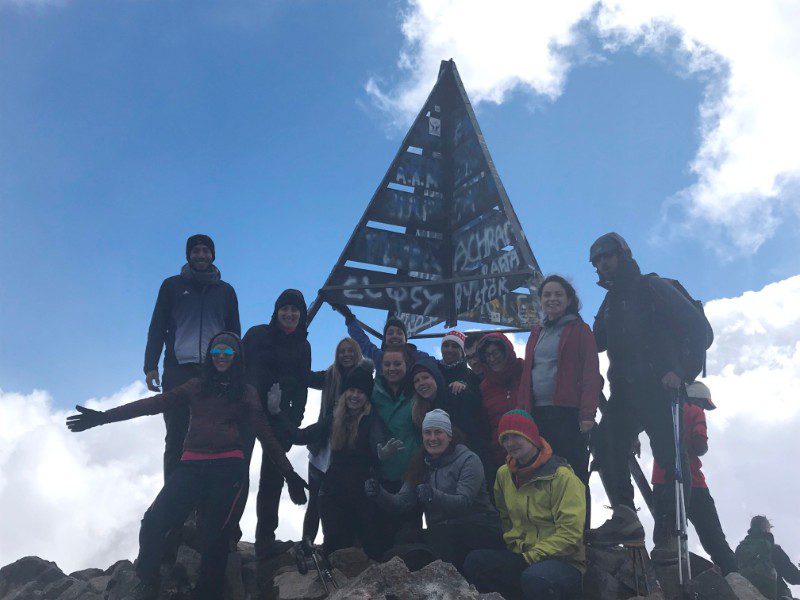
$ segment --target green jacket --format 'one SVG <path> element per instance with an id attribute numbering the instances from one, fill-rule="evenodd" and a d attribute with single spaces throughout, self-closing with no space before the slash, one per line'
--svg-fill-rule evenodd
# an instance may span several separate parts
<path id="1" fill-rule="evenodd" d="M 403 442 L 405 449 L 399 452 L 391 458 L 381 462 L 380 474 L 381 480 L 396 481 L 401 481 L 410 461 L 420 446 L 420 435 L 417 431 L 412 420 L 412 395 L 402 392 L 395 397 L 388 388 L 383 377 L 379 375 L 375 380 L 371 400 L 373 407 L 386 425 L 389 431 L 389 437 L 396 438 Z"/>
<path id="2" fill-rule="evenodd" d="M 518 489 L 514 483 L 508 466 L 504 465 L 498 470 L 494 490 L 496 504 L 504 531 L 503 536 L 509 550 L 523 555 L 529 564 L 549 558 L 562 560 L 584 573 L 586 564 L 583 536 L 586 508 L 584 486 L 564 460 L 558 457 L 553 457 L 539 469 L 537 475 Z"/>

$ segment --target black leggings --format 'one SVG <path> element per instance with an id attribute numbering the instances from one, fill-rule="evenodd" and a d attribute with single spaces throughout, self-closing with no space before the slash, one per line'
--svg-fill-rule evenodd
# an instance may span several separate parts
<path id="1" fill-rule="evenodd" d="M 241 494 L 244 471 L 244 461 L 240 459 L 221 459 L 204 461 L 183 461 L 176 467 L 153 503 L 146 512 L 142 520 L 139 538 L 140 547 L 136 570 L 141 580 L 151 583 L 157 582 L 165 537 L 168 531 L 183 524 L 192 509 L 199 504 L 202 508 L 203 522 L 203 549 L 198 582 L 196 587 L 198 599 L 221 599 L 228 554 L 228 537 L 225 532 L 236 502 Z"/>

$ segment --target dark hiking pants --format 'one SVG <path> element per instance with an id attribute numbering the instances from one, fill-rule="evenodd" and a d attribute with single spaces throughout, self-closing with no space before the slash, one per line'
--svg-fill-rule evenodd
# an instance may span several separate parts
<path id="1" fill-rule="evenodd" d="M 471 552 L 467 557 L 464 564 L 465 578 L 482 593 L 497 592 L 508 600 L 520 599 L 527 600 L 563 600 L 579 598 L 582 587 L 582 574 L 577 568 L 562 561 L 554 559 L 546 559 L 529 565 L 522 555 L 506 549 L 500 550 L 483 549 Z"/>
<path id="2" fill-rule="evenodd" d="M 244 463 L 241 459 L 221 459 L 206 461 L 183 461 L 176 468 L 142 519 L 139 538 L 140 547 L 136 567 L 137 574 L 144 582 L 157 582 L 165 538 L 168 531 L 181 525 L 197 503 L 203 506 L 203 522 L 202 555 L 199 578 L 196 588 L 199 599 L 221 599 L 228 554 L 228 537 L 225 533 L 233 508 L 242 490 Z"/>
<path id="3" fill-rule="evenodd" d="M 464 561 L 469 553 L 475 550 L 486 549 L 502 550 L 506 548 L 498 522 L 498 528 L 474 523 L 467 523 L 461 522 L 438 524 L 416 532 L 412 535 L 405 535 L 395 541 L 399 544 L 422 543 L 428 546 L 436 558 L 454 565 L 458 571 L 463 573 Z"/>
<path id="4" fill-rule="evenodd" d="M 719 519 L 714 500 L 708 488 L 698 487 L 693 487 L 691 500 L 687 508 L 687 515 L 693 525 L 703 549 L 708 553 L 713 563 L 718 566 L 724 575 L 738 570 L 736 558 L 734 553 L 728 544 Z M 655 492 L 664 487 L 662 483 L 653 486 Z"/>
<path id="5" fill-rule="evenodd" d="M 164 457 L 163 461 L 164 479 L 165 483 L 169 476 L 178 465 L 182 454 L 185 438 L 188 430 L 190 414 L 188 405 L 169 409 L 163 413 L 166 429 Z M 171 366 L 165 366 L 162 379 L 162 391 L 167 392 L 187 382 L 200 374 L 199 364 L 189 363 Z"/>
<path id="6" fill-rule="evenodd" d="M 654 458 L 665 470 L 665 486 L 661 493 L 653 494 L 656 508 L 654 541 L 659 544 L 664 542 L 667 534 L 675 531 L 675 447 L 671 409 L 672 390 L 666 390 L 659 381 L 632 383 L 624 381 L 611 383 L 611 396 L 604 410 L 597 434 L 598 438 L 595 448 L 597 463 L 603 474 L 603 480 L 612 505 L 623 504 L 635 510 L 634 493 L 628 461 L 632 451 L 632 445 L 642 430 L 647 433 Z M 681 439 L 681 460 L 684 484 L 684 496 L 688 511 L 691 495 L 691 479 L 685 443 Z M 682 405 L 678 420 L 682 422 Z"/>
<path id="7" fill-rule="evenodd" d="M 325 473 L 309 463 L 308 466 L 308 482 L 309 486 L 308 495 L 308 502 L 306 508 L 303 524 L 303 538 L 314 541 L 318 533 L 320 521 L 319 499 L 318 498 L 320 487 L 325 476 Z"/>
<path id="8" fill-rule="evenodd" d="M 591 524 L 591 501 L 589 487 L 589 458 L 588 435 L 580 432 L 579 425 L 579 412 L 577 408 L 554 406 L 532 407 L 531 413 L 541 435 L 550 445 L 555 454 L 565 459 L 572 468 L 574 473 L 586 486 L 586 512 L 585 529 Z"/>
<path id="9" fill-rule="evenodd" d="M 367 556 L 375 560 L 379 560 L 382 547 L 374 527 L 375 504 L 363 494 L 359 496 L 337 495 L 327 495 L 323 493 L 317 497 L 324 538 L 323 549 L 327 555 L 339 549 L 355 546 L 359 542 Z"/>
<path id="10" fill-rule="evenodd" d="M 397 543 L 397 539 L 402 539 L 422 529 L 422 509 L 418 508 L 404 512 L 390 511 L 376 505 L 374 511 L 374 527 L 377 550 L 381 555 Z M 381 485 L 388 493 L 397 494 L 402 486 L 401 481 L 382 480 Z"/>

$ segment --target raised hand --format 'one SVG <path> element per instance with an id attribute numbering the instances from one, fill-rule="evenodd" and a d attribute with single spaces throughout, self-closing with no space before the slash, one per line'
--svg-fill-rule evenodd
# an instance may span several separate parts
<path id="1" fill-rule="evenodd" d="M 459 381 L 455 381 L 449 384 L 449 389 L 453 395 L 460 395 L 468 386 L 464 383 Z"/>
<path id="2" fill-rule="evenodd" d="M 67 417 L 66 422 L 67 427 L 73 432 L 81 432 L 94 427 L 107 423 L 104 412 L 87 408 L 76 404 L 76 409 L 79 414 L 71 415 Z"/>
<path id="3" fill-rule="evenodd" d="M 343 304 L 331 303 L 330 305 L 333 310 L 342 314 L 345 318 L 346 323 L 350 323 L 351 321 L 355 319 L 355 316 L 349 308 L 349 307 Z"/>
<path id="4" fill-rule="evenodd" d="M 379 442 L 377 446 L 377 452 L 379 459 L 383 461 L 392 458 L 400 451 L 405 450 L 405 446 L 401 440 L 394 438 L 390 438 L 383 447 Z"/>
<path id="5" fill-rule="evenodd" d="M 281 391 L 279 383 L 274 383 L 269 390 L 267 394 L 267 407 L 270 414 L 277 415 L 281 412 Z"/>

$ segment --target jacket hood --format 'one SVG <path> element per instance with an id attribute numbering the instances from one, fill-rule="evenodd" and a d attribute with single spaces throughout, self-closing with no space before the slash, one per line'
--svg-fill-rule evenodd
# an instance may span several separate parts
<path id="1" fill-rule="evenodd" d="M 598 271 L 598 280 L 597 285 L 605 289 L 609 290 L 613 287 L 621 283 L 623 284 L 634 280 L 638 280 L 641 276 L 641 270 L 636 260 L 620 255 L 619 264 L 617 271 L 612 279 L 604 279 Z"/>
<path id="2" fill-rule="evenodd" d="M 483 337 L 478 345 L 478 352 L 482 362 L 485 366 L 484 371 L 484 377 L 490 382 L 496 384 L 504 384 L 511 379 L 518 375 L 521 372 L 523 360 L 517 358 L 513 345 L 509 339 L 502 333 L 490 333 Z M 483 359 L 484 352 L 488 344 L 499 342 L 502 344 L 506 351 L 505 362 L 501 371 L 495 371 L 488 366 Z"/>
<path id="3" fill-rule="evenodd" d="M 270 328 L 278 327 L 278 311 L 281 307 L 291 305 L 296 306 L 300 311 L 300 318 L 297 325 L 296 332 L 306 333 L 307 317 L 307 306 L 303 293 L 296 289 L 287 289 L 280 294 L 275 303 L 274 309 L 270 323 Z"/>
<path id="4" fill-rule="evenodd" d="M 438 405 L 438 400 L 444 397 L 447 391 L 447 385 L 437 363 L 431 356 L 420 355 L 415 365 L 411 368 L 409 378 L 411 387 L 413 387 L 413 380 L 416 373 L 422 370 L 428 371 L 433 377 L 437 386 L 437 392 L 436 397 L 433 402 L 434 405 Z"/>

